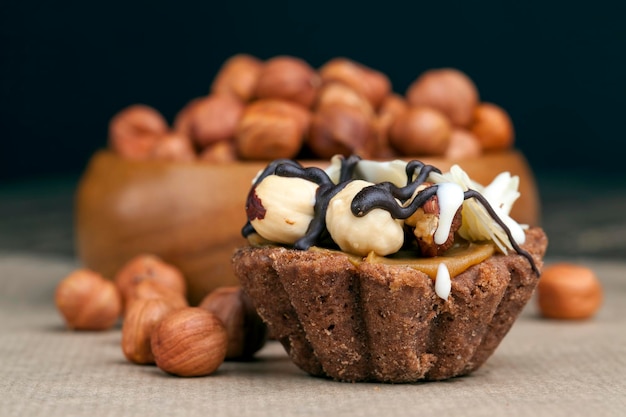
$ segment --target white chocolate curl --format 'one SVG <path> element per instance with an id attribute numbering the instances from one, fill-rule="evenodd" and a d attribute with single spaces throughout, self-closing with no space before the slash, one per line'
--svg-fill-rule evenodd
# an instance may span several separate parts
<path id="1" fill-rule="evenodd" d="M 256 187 L 255 192 L 266 212 L 264 219 L 251 219 L 251 224 L 259 235 L 268 240 L 279 243 L 292 244 L 305 235 L 308 227 L 314 215 L 314 207 L 318 185 L 305 179 L 284 177 L 271 175 L 264 179 Z"/>
<path id="2" fill-rule="evenodd" d="M 407 163 L 401 160 L 395 160 L 383 162 L 379 161 L 361 160 L 356 165 L 353 178 L 360 179 L 373 183 L 390 182 L 399 187 L 405 186 L 407 182 L 407 176 L 405 170 Z M 341 170 L 341 161 L 344 158 L 336 155 L 331 159 L 331 163 L 326 170 L 326 172 L 334 183 L 338 183 Z"/>
<path id="3" fill-rule="evenodd" d="M 371 252 L 381 256 L 385 256 L 396 252 L 403 246 L 404 234 L 401 220 L 393 219 L 388 211 L 381 209 L 374 209 L 362 217 L 357 217 L 352 214 L 350 206 L 355 195 L 362 189 L 373 184 L 366 181 L 356 180 L 351 182 L 335 196 L 330 201 L 326 215 L 326 226 L 333 240 L 343 251 L 365 256 Z"/>

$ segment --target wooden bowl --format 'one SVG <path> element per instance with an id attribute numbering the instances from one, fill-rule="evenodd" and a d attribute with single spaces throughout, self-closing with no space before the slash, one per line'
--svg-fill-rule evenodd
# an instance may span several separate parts
<path id="1" fill-rule="evenodd" d="M 188 282 L 190 304 L 196 304 L 211 290 L 220 286 L 237 284 L 231 266 L 231 256 L 234 249 L 246 243 L 240 232 L 246 221 L 244 205 L 252 180 L 257 173 L 266 166 L 266 162 L 244 162 L 221 165 L 214 165 L 200 162 L 180 163 L 126 160 L 109 151 L 99 151 L 92 158 L 78 185 L 76 197 L 75 225 L 77 254 L 84 265 L 110 278 L 130 258 L 140 253 L 153 253 L 182 270 Z M 526 160 L 521 153 L 513 150 L 458 162 L 471 178 L 483 184 L 488 184 L 500 172 L 507 171 L 519 176 L 521 196 L 513 208 L 512 217 L 522 223 L 539 225 L 539 202 L 535 182 Z M 445 171 L 452 165 L 451 161 L 433 158 L 421 158 L 424 162 L 432 164 Z M 328 161 L 320 161 L 319 166 L 323 166 Z"/>

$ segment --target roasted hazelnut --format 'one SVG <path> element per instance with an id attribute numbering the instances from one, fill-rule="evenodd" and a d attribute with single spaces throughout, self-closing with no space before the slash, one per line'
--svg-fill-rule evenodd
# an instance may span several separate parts
<path id="1" fill-rule="evenodd" d="M 257 82 L 263 63 L 259 58 L 246 54 L 237 54 L 226 60 L 220 68 L 213 81 L 210 89 L 212 93 L 227 93 L 238 97 L 241 101 L 246 102 L 252 99 Z"/>
<path id="2" fill-rule="evenodd" d="M 329 158 L 337 154 L 348 156 L 354 154 L 368 159 L 374 153 L 376 129 L 374 116 L 357 108 L 337 103 L 332 103 L 320 108 L 314 112 L 308 137 L 306 143 L 316 156 L 320 158 Z"/>
<path id="3" fill-rule="evenodd" d="M 168 373 L 185 377 L 204 376 L 212 374 L 223 362 L 226 356 L 228 339 L 227 333 L 220 319 L 212 313 L 204 309 L 196 307 L 189 307 L 171 313 L 164 317 L 155 328 L 151 335 L 151 349 L 158 367 Z"/>
<path id="4" fill-rule="evenodd" d="M 173 122 L 172 129 L 174 132 L 178 132 L 190 137 L 191 133 L 192 115 L 194 106 L 206 98 L 207 97 L 199 97 L 191 100 L 185 104 L 185 105 L 176 115 Z"/>
<path id="5" fill-rule="evenodd" d="M 186 282 L 184 277 L 178 268 L 165 262 L 155 255 L 147 254 L 139 254 L 128 261 L 119 269 L 114 278 L 114 281 L 124 300 L 130 299 L 135 286 L 145 280 L 152 280 L 182 295 L 186 295 Z"/>
<path id="6" fill-rule="evenodd" d="M 408 109 L 408 105 L 405 99 L 401 96 L 397 94 L 391 94 L 384 98 L 378 111 L 378 115 L 380 119 L 382 119 L 387 127 L 388 128 L 396 118 L 405 113 Z"/>
<path id="7" fill-rule="evenodd" d="M 150 154 L 150 159 L 155 160 L 178 162 L 189 162 L 196 159 L 196 154 L 193 145 L 188 137 L 180 133 L 175 132 L 171 132 L 160 136 Z"/>
<path id="8" fill-rule="evenodd" d="M 391 91 L 391 82 L 385 74 L 349 59 L 341 57 L 337 57 L 327 62 L 319 68 L 319 73 L 323 83 L 334 82 L 340 82 L 349 86 L 367 98 L 374 108 L 378 108 L 383 100 Z"/>
<path id="9" fill-rule="evenodd" d="M 602 287 L 594 272 L 586 266 L 569 263 L 557 263 L 545 267 L 542 272 L 537 289 L 537 299 L 540 312 L 544 317 L 558 319 L 569 319 L 578 320 L 590 318 L 596 313 L 601 306 L 603 297 Z"/>
<path id="10" fill-rule="evenodd" d="M 427 106 L 439 110 L 448 118 L 453 125 L 466 128 L 474 118 L 474 110 L 478 104 L 479 98 L 478 90 L 472 80 L 465 74 L 459 70 L 448 68 L 432 69 L 421 74 L 407 89 L 406 96 L 409 103 L 414 106 Z"/>
<path id="11" fill-rule="evenodd" d="M 124 314 L 127 314 L 129 308 L 137 301 L 151 299 L 159 299 L 164 301 L 176 308 L 188 307 L 188 303 L 186 297 L 182 293 L 171 288 L 155 280 L 149 279 L 145 279 L 135 285 L 131 286 L 129 291 L 126 293 Z"/>
<path id="12" fill-rule="evenodd" d="M 352 212 L 351 206 L 354 198 L 364 187 L 369 187 L 372 183 L 362 180 L 355 180 L 350 182 L 333 196 L 328 205 L 325 218 L 327 231 L 332 239 L 342 251 L 361 256 L 367 256 L 371 253 L 381 256 L 386 256 L 397 252 L 403 246 L 405 234 L 402 221 L 393 217 L 389 212 L 383 209 L 375 209 L 362 216 L 355 216 Z"/>
<path id="13" fill-rule="evenodd" d="M 266 61 L 259 74 L 255 90 L 255 98 L 264 98 L 281 99 L 294 102 L 308 108 L 313 104 L 320 84 L 319 77 L 317 73 L 308 63 L 301 59 L 289 56 L 277 56 Z"/>
<path id="14" fill-rule="evenodd" d="M 407 111 L 397 117 L 390 127 L 389 134 L 389 138 L 390 144 L 402 154 L 411 156 L 422 155 L 433 155 L 438 156 L 444 154 L 449 144 L 451 132 L 451 126 L 447 118 L 441 113 L 433 108 L 425 107 L 410 107 Z"/>
<path id="15" fill-rule="evenodd" d="M 259 350 L 263 347 L 267 338 L 267 328 L 256 312 L 248 298 L 239 286 L 235 286 L 218 288 L 209 293 L 198 306 L 214 313 L 221 320 L 225 327 L 228 335 L 228 347 L 226 355 L 226 359 L 249 359 Z"/>
<path id="16" fill-rule="evenodd" d="M 65 321 L 68 328 L 79 330 L 105 330 L 111 328 L 117 321 L 120 315 L 122 306 L 121 297 L 113 282 L 107 280 L 97 273 L 87 269 L 79 269 L 66 276 L 58 285 L 55 292 L 55 304 Z"/>
<path id="17" fill-rule="evenodd" d="M 315 200 L 319 185 L 312 181 L 301 178 L 276 175 L 270 175 L 255 184 L 248 194 L 245 206 L 247 217 L 256 233 L 264 238 L 278 243 L 293 244 L 304 236 L 314 217 L 314 206 L 310 203 Z"/>
<path id="18" fill-rule="evenodd" d="M 360 93 L 355 90 L 351 87 L 345 84 L 337 82 L 333 82 L 324 85 L 320 90 L 316 100 L 314 108 L 317 109 L 333 104 L 338 104 L 344 106 L 348 106 L 356 108 L 365 114 L 374 115 L 374 110 L 370 102 Z"/>
<path id="19" fill-rule="evenodd" d="M 154 364 L 154 356 L 152 352 L 150 343 L 152 331 L 161 320 L 169 313 L 177 309 L 175 306 L 163 299 L 146 299 L 136 300 L 129 308 L 123 322 L 121 345 L 123 353 L 128 360 L 137 364 Z"/>
<path id="20" fill-rule="evenodd" d="M 188 110 L 188 115 L 182 115 L 185 119 L 179 120 L 179 130 L 190 138 L 199 148 L 203 148 L 212 144 L 223 141 L 230 141 L 233 139 L 236 127 L 243 113 L 244 105 L 237 99 L 233 96 L 228 94 L 214 94 L 204 98 L 195 100 Z"/>
<path id="21" fill-rule="evenodd" d="M 387 159 L 396 157 L 397 153 L 390 144 L 389 135 L 390 127 L 397 118 L 408 110 L 408 106 L 405 99 L 401 96 L 397 94 L 389 94 L 382 102 L 379 108 L 376 119 L 376 147 L 375 158 Z"/>
<path id="22" fill-rule="evenodd" d="M 473 133 L 465 129 L 457 128 L 453 128 L 450 137 L 449 145 L 445 152 L 444 157 L 449 160 L 455 161 L 465 159 L 479 157 L 482 153 L 482 148 L 480 143 Z"/>
<path id="23" fill-rule="evenodd" d="M 284 100 L 265 99 L 256 101 L 247 106 L 236 130 L 235 141 L 237 154 L 239 158 L 247 160 L 271 160 L 281 158 L 292 158 L 296 156 L 302 145 L 310 120 L 310 114 L 308 110 L 297 104 Z"/>
<path id="24" fill-rule="evenodd" d="M 489 151 L 506 149 L 512 146 L 514 139 L 514 131 L 512 122 L 507 112 L 497 105 L 490 103 L 482 103 L 476 107 L 474 114 L 474 119 L 471 128 L 472 133 L 477 137 L 483 149 Z"/>
<path id="25" fill-rule="evenodd" d="M 458 209 L 454 215 L 447 238 L 443 244 L 437 244 L 435 240 L 435 234 L 439 226 L 440 209 L 437 196 L 435 195 L 426 201 L 423 206 L 416 210 L 413 215 L 406 219 L 405 224 L 412 228 L 421 255 L 428 257 L 440 256 L 453 246 L 455 233 L 461 227 L 461 208 Z M 424 186 L 430 186 L 430 183 L 425 183 Z"/>
<path id="26" fill-rule="evenodd" d="M 234 142 L 228 141 L 222 141 L 206 147 L 201 152 L 198 159 L 203 162 L 218 164 L 230 163 L 237 161 L 237 155 Z"/>
<path id="27" fill-rule="evenodd" d="M 111 149 L 118 154 L 126 158 L 136 160 L 148 159 L 159 137 L 167 132 L 169 128 L 166 120 L 158 111 L 149 106 L 137 104 L 127 107 L 116 114 L 111 120 L 109 124 L 109 133 L 108 142 Z"/>

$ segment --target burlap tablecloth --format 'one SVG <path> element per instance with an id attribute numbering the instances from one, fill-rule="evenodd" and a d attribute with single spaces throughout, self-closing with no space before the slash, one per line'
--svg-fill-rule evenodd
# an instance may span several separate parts
<path id="1" fill-rule="evenodd" d="M 120 350 L 120 328 L 105 332 L 74 332 L 66 330 L 52 302 L 55 284 L 77 265 L 72 259 L 6 253 L 0 255 L 0 416 L 169 416 L 391 416 L 395 415 L 480 416 L 626 416 L 626 263 L 584 261 L 596 270 L 604 286 L 606 298 L 603 308 L 593 320 L 582 322 L 560 322 L 538 318 L 534 304 L 530 304 L 496 352 L 481 369 L 469 376 L 443 382 L 396 385 L 373 383 L 340 383 L 307 376 L 292 364 L 276 341 L 270 343 L 258 354 L 258 360 L 248 363 L 225 363 L 213 376 L 188 379 L 169 376 L 152 366 L 139 366 L 128 363 Z"/>

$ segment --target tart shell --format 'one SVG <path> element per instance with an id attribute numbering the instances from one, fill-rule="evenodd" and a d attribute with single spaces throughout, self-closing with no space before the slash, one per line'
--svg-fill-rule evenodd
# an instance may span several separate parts
<path id="1" fill-rule="evenodd" d="M 539 280 L 527 259 L 515 253 L 494 255 L 452 278 L 452 290 L 446 301 L 435 294 L 433 278 L 409 266 L 359 262 L 340 252 L 300 251 L 276 246 L 258 247 L 247 246 L 237 250 L 233 258 L 235 274 L 275 338 L 279 340 L 295 364 L 309 374 L 341 381 L 374 381 L 400 383 L 445 379 L 468 374 L 477 369 L 491 356 L 530 298 Z M 547 239 L 542 229 L 535 227 L 526 232 L 526 243 L 521 247 L 531 254 L 538 268 L 543 266 L 542 260 L 547 247 Z"/>

